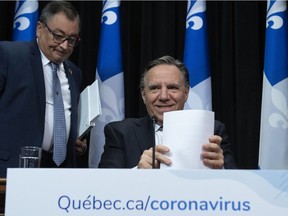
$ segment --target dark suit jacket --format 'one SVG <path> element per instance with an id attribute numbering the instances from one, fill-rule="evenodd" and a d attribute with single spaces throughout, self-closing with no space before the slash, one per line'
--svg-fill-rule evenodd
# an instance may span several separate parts
<path id="1" fill-rule="evenodd" d="M 6 168 L 11 167 L 18 167 L 20 148 L 26 145 L 37 146 L 41 147 L 43 141 L 45 117 L 45 88 L 41 56 L 37 43 L 34 41 L 32 42 L 0 42 L 0 177 L 5 177 L 6 173 Z M 79 97 L 79 92 L 81 77 L 81 72 L 76 66 L 69 61 L 65 61 L 64 65 L 70 88 L 72 109 L 71 112 L 71 130 L 67 146 L 67 155 L 63 167 L 75 167 L 75 143 L 77 136 L 77 124 L 78 116 L 77 105 Z"/>
<path id="2" fill-rule="evenodd" d="M 109 123 L 105 126 L 104 130 L 106 141 L 104 148 L 104 152 L 102 155 L 101 160 L 99 164 L 99 168 L 133 168 L 137 165 L 144 150 L 150 149 L 152 147 L 154 140 L 154 134 L 153 125 L 151 120 L 149 116 L 137 119 L 135 118 L 126 119 L 122 121 Z M 215 125 L 214 134 L 221 136 L 223 140 L 221 146 L 224 152 L 224 168 L 229 169 L 237 168 L 231 150 L 231 145 L 229 141 L 228 142 L 228 137 L 225 131 L 225 125 L 218 121 L 215 121 Z"/>

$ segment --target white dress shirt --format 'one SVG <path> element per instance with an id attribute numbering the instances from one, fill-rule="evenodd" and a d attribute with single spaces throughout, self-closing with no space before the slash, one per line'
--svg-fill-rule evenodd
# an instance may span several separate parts
<path id="1" fill-rule="evenodd" d="M 54 119 L 53 115 L 54 109 L 53 101 L 52 86 L 52 69 L 50 65 L 50 61 L 46 57 L 40 50 L 41 54 L 42 63 L 44 76 L 45 88 L 46 97 L 45 120 L 45 127 L 43 140 L 42 147 L 43 150 L 51 152 L 53 148 L 53 127 Z M 66 127 L 67 141 L 70 133 L 71 121 L 71 97 L 68 80 L 66 76 L 63 63 L 59 65 L 57 72 L 61 85 L 64 107 L 65 115 Z"/>
<path id="2" fill-rule="evenodd" d="M 163 139 L 162 141 L 163 137 L 162 137 L 163 135 L 163 130 L 159 128 L 161 128 L 162 127 L 157 124 L 155 124 L 155 146 L 160 144 L 164 144 L 162 143 Z"/>

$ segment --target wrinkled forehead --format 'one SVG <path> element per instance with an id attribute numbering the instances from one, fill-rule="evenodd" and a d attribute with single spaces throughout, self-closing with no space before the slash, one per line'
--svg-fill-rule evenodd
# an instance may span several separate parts
<path id="1" fill-rule="evenodd" d="M 158 65 L 150 69 L 147 73 L 145 81 L 145 85 L 148 85 L 152 83 L 165 83 L 169 84 L 173 83 L 180 84 L 184 84 L 184 78 L 180 71 L 177 67 L 173 65 L 168 65 L 164 64 L 162 65 Z"/>

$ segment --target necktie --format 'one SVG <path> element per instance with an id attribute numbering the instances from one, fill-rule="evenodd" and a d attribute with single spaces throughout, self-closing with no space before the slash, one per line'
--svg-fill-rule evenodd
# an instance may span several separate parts
<path id="1" fill-rule="evenodd" d="M 62 164 L 66 157 L 66 128 L 65 117 L 63 100 L 60 81 L 58 77 L 57 72 L 58 65 L 52 62 L 51 61 L 51 65 L 53 76 L 53 80 L 52 89 L 53 93 L 54 111 L 54 115 L 53 136 L 53 140 L 54 144 L 53 151 L 53 160 L 58 167 Z"/>

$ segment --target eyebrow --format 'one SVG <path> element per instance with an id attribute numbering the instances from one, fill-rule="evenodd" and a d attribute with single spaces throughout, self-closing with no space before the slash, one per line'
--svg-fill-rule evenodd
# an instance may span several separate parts
<path id="1" fill-rule="evenodd" d="M 181 88 L 181 85 L 179 84 L 171 84 L 167 85 L 168 88 L 172 88 L 171 87 L 175 88 L 175 87 L 179 89 Z"/>
<path id="2" fill-rule="evenodd" d="M 181 86 L 181 84 L 175 83 L 170 83 L 165 86 L 169 87 L 167 88 L 176 87 L 180 88 Z M 148 88 L 162 87 L 161 86 L 163 85 L 159 84 L 151 84 L 146 86 Z"/>
<path id="3" fill-rule="evenodd" d="M 68 37 L 72 37 L 70 36 L 74 37 L 78 37 L 80 35 L 78 34 L 70 34 L 72 35 L 64 34 L 66 33 L 62 30 L 57 28 L 53 30 L 52 31 L 52 32 L 58 34 L 58 32 L 62 34 L 64 35 L 62 36 Z"/>

